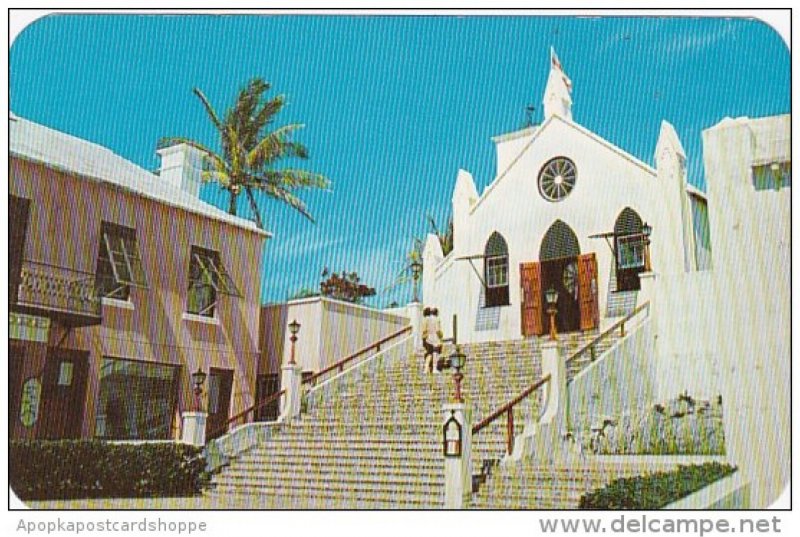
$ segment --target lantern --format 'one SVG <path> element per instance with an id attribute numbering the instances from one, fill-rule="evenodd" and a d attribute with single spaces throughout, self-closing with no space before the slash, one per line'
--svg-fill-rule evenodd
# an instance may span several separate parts
<path id="1" fill-rule="evenodd" d="M 462 453 L 462 427 L 458 420 L 455 417 L 454 411 L 451 411 L 451 416 L 445 423 L 443 427 L 443 439 L 444 457 L 460 457 Z"/>

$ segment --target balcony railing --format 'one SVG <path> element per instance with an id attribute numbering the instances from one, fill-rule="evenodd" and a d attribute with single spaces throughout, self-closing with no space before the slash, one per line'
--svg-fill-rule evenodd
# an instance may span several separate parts
<path id="1" fill-rule="evenodd" d="M 101 297 L 97 294 L 94 274 L 48 264 L 26 260 L 22 265 L 15 309 L 41 315 L 60 318 L 64 323 L 84 325 L 100 323 L 102 307 Z"/>

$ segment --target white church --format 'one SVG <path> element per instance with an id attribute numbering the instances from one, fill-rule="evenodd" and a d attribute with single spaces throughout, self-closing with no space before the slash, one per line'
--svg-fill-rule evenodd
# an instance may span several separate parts
<path id="1" fill-rule="evenodd" d="M 445 259 L 437 241 L 430 237 L 424 253 L 423 294 L 427 303 L 439 304 L 445 319 L 458 315 L 458 337 L 467 341 L 505 340 L 544 334 L 549 326 L 543 294 L 551 288 L 558 292 L 556 321 L 559 333 L 599 329 L 607 320 L 634 309 L 640 287 L 639 275 L 649 262 L 659 273 L 668 274 L 707 269 L 710 265 L 709 236 L 706 196 L 687 182 L 686 156 L 673 126 L 664 121 L 655 150 L 656 167 L 652 167 L 572 120 L 571 84 L 553 52 L 551 69 L 544 95 L 544 123 L 495 137 L 497 168 L 495 180 L 479 195 L 470 173 L 460 169 L 452 196 L 455 250 Z M 651 241 L 648 261 L 645 243 Z"/>
<path id="2" fill-rule="evenodd" d="M 703 154 L 708 194 L 688 182 L 685 152 L 674 126 L 663 120 L 650 165 L 580 125 L 573 117 L 570 81 L 553 50 L 543 101 L 543 123 L 494 137 L 497 166 L 495 179 L 480 194 L 470 172 L 459 169 L 452 194 L 454 249 L 445 257 L 436 236 L 429 235 L 424 246 L 422 283 L 424 304 L 438 306 L 447 333 L 455 315 L 459 342 L 509 341 L 547 334 L 551 326 L 546 295 L 557 292 L 555 323 L 558 335 L 599 332 L 646 302 L 650 303 L 652 368 L 641 372 L 641 382 L 653 385 L 652 399 L 663 399 L 687 392 L 700 397 L 722 396 L 725 401 L 725 430 L 729 453 L 735 460 L 752 459 L 753 451 L 764 450 L 748 473 L 757 481 L 754 494 L 768 502 L 776 498 L 789 476 L 791 163 L 789 114 L 759 119 L 725 118 L 703 132 Z M 753 434 L 763 441 L 755 449 Z"/>

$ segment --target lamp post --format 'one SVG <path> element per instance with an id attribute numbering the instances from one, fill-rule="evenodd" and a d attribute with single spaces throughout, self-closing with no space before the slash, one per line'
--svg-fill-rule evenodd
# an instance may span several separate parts
<path id="1" fill-rule="evenodd" d="M 463 379 L 463 375 L 460 370 L 465 366 L 466 355 L 460 351 L 460 347 L 456 345 L 455 349 L 449 358 L 450 364 L 455 370 L 455 374 L 453 376 L 455 383 L 455 401 L 458 403 L 463 403 L 463 399 L 461 389 L 461 382 Z"/>
<path id="2" fill-rule="evenodd" d="M 201 396 L 203 392 L 202 387 L 205 381 L 207 376 L 205 372 L 198 366 L 198 370 L 194 373 L 191 376 L 193 387 L 193 392 L 195 400 L 195 410 L 199 412 L 202 410 L 201 400 Z"/>
<path id="3" fill-rule="evenodd" d="M 549 288 L 545 293 L 546 302 L 548 306 L 547 311 L 550 321 L 550 327 L 549 336 L 551 341 L 556 341 L 557 339 L 556 321 L 555 321 L 557 310 L 558 291 L 553 288 Z"/>
<path id="4" fill-rule="evenodd" d="M 652 232 L 652 226 L 645 222 L 642 226 L 642 233 L 644 237 L 644 241 L 643 241 L 645 250 L 644 253 L 644 268 L 645 272 L 649 272 L 652 270 L 651 266 L 649 246 L 650 246 L 650 236 Z"/>
<path id="5" fill-rule="evenodd" d="M 418 288 L 419 280 L 423 267 L 422 263 L 414 259 L 410 266 L 412 274 L 413 284 L 413 302 L 415 303 L 419 302 L 418 292 Z"/>
<path id="6" fill-rule="evenodd" d="M 295 346 L 297 339 L 297 335 L 301 326 L 295 319 L 288 325 L 291 336 L 290 335 L 291 347 L 290 358 L 289 365 L 296 365 L 295 354 Z"/>

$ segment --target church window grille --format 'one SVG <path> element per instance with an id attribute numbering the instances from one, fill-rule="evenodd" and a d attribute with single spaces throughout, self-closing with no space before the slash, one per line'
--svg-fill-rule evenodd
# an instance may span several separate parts
<path id="1" fill-rule="evenodd" d="M 565 157 L 556 157 L 547 162 L 542 168 L 539 174 L 538 183 L 539 190 L 542 197 L 548 201 L 554 202 L 561 201 L 569 195 L 575 186 L 577 174 L 577 170 L 574 163 L 569 159 Z"/>
<path id="2" fill-rule="evenodd" d="M 580 247 L 577 237 L 571 228 L 561 220 L 557 220 L 551 226 L 546 233 L 541 245 L 539 255 L 539 261 L 546 261 L 568 257 L 577 257 L 580 253 Z"/>
<path id="3" fill-rule="evenodd" d="M 614 226 L 616 277 L 616 291 L 632 291 L 640 289 L 639 273 L 644 271 L 646 263 L 645 259 L 646 239 L 642 231 L 644 223 L 638 213 L 629 207 L 625 207 L 617 219 Z"/>
<path id="4" fill-rule="evenodd" d="M 486 286 L 485 292 L 486 294 L 485 307 L 491 307 L 503 306 L 509 304 L 508 257 L 508 251 L 506 242 L 500 234 L 495 232 L 488 240 L 484 251 L 485 259 L 484 278 Z"/>

